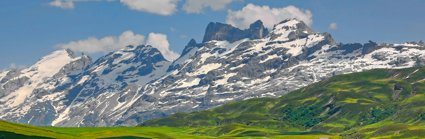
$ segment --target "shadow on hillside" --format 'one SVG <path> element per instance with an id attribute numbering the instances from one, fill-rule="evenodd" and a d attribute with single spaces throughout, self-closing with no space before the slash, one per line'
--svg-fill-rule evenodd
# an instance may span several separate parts
<path id="1" fill-rule="evenodd" d="M 52 138 L 47 137 L 35 136 L 29 136 L 15 133 L 11 132 L 4 131 L 0 131 L 0 139 L 54 139 Z"/>
<path id="2" fill-rule="evenodd" d="M 149 138 L 140 137 L 128 136 L 123 136 L 119 137 L 115 137 L 103 138 L 100 139 L 151 139 Z"/>

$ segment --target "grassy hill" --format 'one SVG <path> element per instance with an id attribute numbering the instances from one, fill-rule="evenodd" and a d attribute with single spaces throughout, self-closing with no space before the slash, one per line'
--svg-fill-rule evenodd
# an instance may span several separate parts
<path id="1" fill-rule="evenodd" d="M 39 127 L 31 126 L 0 121 L 0 139 L 7 138 L 7 139 L 12 138 L 79 138 L 77 139 L 84 138 L 146 138 L 165 138 L 163 139 L 172 138 L 210 138 L 206 136 L 192 135 L 190 133 L 193 129 L 185 128 L 157 127 L 119 127 L 97 128 L 70 128 L 48 127 Z"/>
<path id="2" fill-rule="evenodd" d="M 175 114 L 167 118 L 148 121 L 142 125 L 147 126 L 193 127 L 195 128 L 206 127 L 216 127 L 212 130 L 202 130 L 198 132 L 211 135 L 216 135 L 232 133 L 238 131 L 240 127 L 260 128 L 278 132 L 267 132 L 255 131 L 241 134 L 258 134 L 313 133 L 327 133 L 344 137 L 355 138 L 381 138 L 379 137 L 408 138 L 425 137 L 425 79 L 425 68 L 408 68 L 410 69 L 390 70 L 379 69 L 365 72 L 344 75 L 340 75 L 298 90 L 279 98 L 261 98 L 231 103 L 209 110 L 190 113 L 181 113 Z"/>
<path id="3" fill-rule="evenodd" d="M 386 70 L 382 69 L 337 76 L 314 84 L 298 90 L 279 98 L 260 98 L 230 103 L 210 110 L 188 113 L 177 113 L 167 118 L 151 120 L 144 123 L 139 127 L 84 128 L 37 127 L 11 123 L 0 121 L 0 138 L 134 138 L 261 138 L 265 136 L 271 138 L 310 138 L 314 139 L 325 138 L 425 138 L 425 68 L 411 68 L 396 70 Z"/>
<path id="4" fill-rule="evenodd" d="M 239 129 L 233 133 L 224 134 L 220 136 L 208 135 L 198 132 L 201 131 L 212 131 L 217 128 L 208 128 L 166 127 L 119 127 L 97 128 L 70 128 L 48 127 L 38 127 L 11 123 L 3 121 L 0 121 L 0 139 L 48 139 L 52 138 L 71 139 L 92 139 L 96 138 L 103 139 L 149 139 L 153 138 L 158 139 L 197 139 L 230 138 L 260 138 L 257 132 L 260 131 L 265 131 L 262 133 L 270 133 L 269 138 L 284 138 L 307 139 L 317 139 L 325 137 L 339 138 L 340 137 L 318 133 L 296 134 L 277 135 L 278 132 L 273 130 L 240 126 L 235 126 L 231 129 L 235 127 L 239 127 Z M 244 131 L 245 136 L 237 135 Z"/>

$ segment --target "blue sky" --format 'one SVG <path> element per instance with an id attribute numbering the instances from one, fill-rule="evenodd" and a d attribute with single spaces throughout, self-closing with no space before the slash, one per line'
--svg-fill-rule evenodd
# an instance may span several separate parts
<path id="1" fill-rule="evenodd" d="M 323 0 L 216 0 L 225 3 L 221 5 L 210 1 L 203 0 L 205 5 L 219 5 L 215 8 L 202 7 L 195 12 L 185 9 L 185 5 L 195 0 L 155 0 L 159 1 L 173 1 L 177 4 L 175 8 L 165 13 L 161 11 L 151 11 L 166 9 L 161 4 L 149 3 L 153 5 L 131 5 L 123 0 L 74 0 L 72 7 L 60 7 L 52 5 L 52 0 L 1 0 L 0 5 L 0 59 L 0 69 L 6 68 L 13 64 L 20 66 L 30 65 L 43 56 L 57 49 L 59 44 L 67 44 L 72 41 L 85 40 L 90 37 L 100 39 L 106 36 L 119 36 L 126 31 L 130 31 L 135 34 L 143 35 L 146 41 L 152 32 L 163 35 L 161 41 L 168 40 L 170 49 L 175 52 L 180 53 L 190 38 L 194 38 L 199 42 L 202 38 L 206 25 L 210 22 L 225 22 L 230 12 L 240 11 L 249 4 L 259 7 L 268 6 L 273 9 L 285 8 L 292 5 L 304 12 L 311 11 L 311 27 L 318 32 L 330 32 L 336 41 L 345 43 L 356 42 L 365 42 L 369 40 L 380 42 L 397 43 L 401 42 L 425 40 L 425 2 L 421 0 L 363 0 L 359 1 Z M 332 22 L 336 25 L 332 30 L 329 26 Z M 105 52 L 99 52 L 92 55 L 99 55 Z M 74 45 L 65 45 L 71 47 Z"/>

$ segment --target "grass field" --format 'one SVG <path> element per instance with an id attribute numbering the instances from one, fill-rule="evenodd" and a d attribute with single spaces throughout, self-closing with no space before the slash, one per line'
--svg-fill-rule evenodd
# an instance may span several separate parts
<path id="1" fill-rule="evenodd" d="M 48 127 L 37 127 L 0 121 L 0 139 L 7 138 L 25 138 L 34 139 L 41 138 L 39 139 L 48 138 L 68 138 L 83 139 L 106 138 L 122 138 L 127 139 L 138 138 L 142 139 L 146 138 L 171 139 L 175 138 L 180 139 L 197 139 L 220 138 L 276 138 L 314 139 L 327 138 L 341 138 L 338 136 L 334 136 L 325 134 L 313 133 L 280 133 L 276 131 L 265 129 L 244 127 L 240 126 L 235 126 L 232 128 L 228 128 L 232 131 L 222 131 L 227 133 L 226 134 L 218 135 L 203 134 L 208 131 L 209 132 L 218 128 L 214 127 L 192 128 L 161 127 L 121 127 L 99 128 L 70 128 Z"/>

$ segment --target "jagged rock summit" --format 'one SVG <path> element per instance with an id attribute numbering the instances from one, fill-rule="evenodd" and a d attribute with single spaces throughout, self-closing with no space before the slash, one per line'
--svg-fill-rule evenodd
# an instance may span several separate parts
<path id="1" fill-rule="evenodd" d="M 264 27 L 262 21 L 258 20 L 250 25 L 250 28 L 243 30 L 240 29 L 227 24 L 220 23 L 216 22 L 215 23 L 213 22 L 209 23 L 206 29 L 204 37 L 202 42 L 206 42 L 214 40 L 221 41 L 235 42 L 236 41 L 247 38 L 250 39 L 260 39 L 264 37 L 268 34 L 268 29 Z"/>

